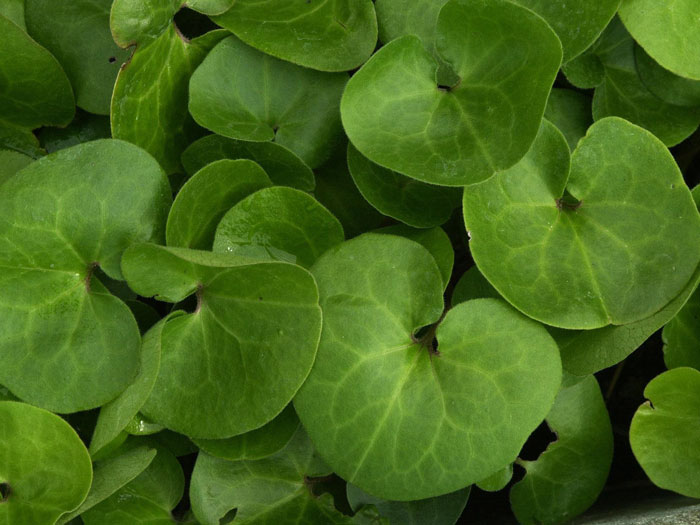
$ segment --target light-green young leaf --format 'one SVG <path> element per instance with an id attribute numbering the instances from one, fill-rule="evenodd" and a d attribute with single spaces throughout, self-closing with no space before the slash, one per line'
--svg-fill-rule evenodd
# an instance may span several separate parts
<path id="1" fill-rule="evenodd" d="M 140 341 L 138 326 L 128 307 L 105 289 L 94 274 L 98 266 L 110 278 L 121 279 L 120 261 L 123 250 L 132 243 L 162 239 L 164 221 L 171 198 L 168 182 L 155 160 L 142 150 L 130 144 L 115 140 L 100 140 L 61 150 L 29 165 L 3 184 L 0 199 L 0 285 L 4 291 L 0 309 L 0 382 L 22 399 L 58 412 L 72 412 L 97 407 L 111 400 L 133 380 L 138 369 Z"/>
<path id="2" fill-rule="evenodd" d="M 339 139 L 341 131 L 338 103 L 348 77 L 343 73 L 326 73 L 310 70 L 266 55 L 231 36 L 220 43 L 211 51 L 192 76 L 189 93 L 189 110 L 196 121 L 202 126 L 218 134 L 235 139 L 260 142 L 273 141 L 288 148 L 313 168 L 321 164 L 326 157 L 328 148 Z"/>
<path id="3" fill-rule="evenodd" d="M 45 410 L 21 403 L 10 401 L 0 401 L 0 484 L 2 491 L 0 498 L 0 524 L 44 524 L 55 523 L 59 516 L 78 507 L 87 496 L 92 480 L 92 467 L 87 450 L 72 427 L 61 418 Z"/>
<path id="4" fill-rule="evenodd" d="M 691 368 L 681 367 L 667 371 L 653 379 L 645 388 L 644 395 L 649 401 L 639 407 L 632 420 L 630 431 L 630 442 L 634 455 L 652 482 L 661 488 L 674 491 L 692 498 L 700 498 L 700 449 L 697 445 L 700 440 L 700 371 Z"/>
<path id="5" fill-rule="evenodd" d="M 700 80 L 700 34 L 697 30 L 697 22 L 700 15 L 700 5 L 694 0 L 675 0 L 671 2 L 657 2 L 653 0 L 623 0 L 619 12 L 621 19 L 636 41 L 662 66 L 678 75 L 692 79 Z"/>
<path id="6" fill-rule="evenodd" d="M 380 498 L 401 501 L 427 498 L 455 491 L 481 479 L 512 462 L 529 434 L 537 427 L 551 407 L 562 377 L 556 344 L 541 326 L 523 316 L 501 301 L 488 299 L 466 302 L 447 312 L 436 331 L 434 325 L 423 335 L 419 330 L 438 321 L 443 311 L 442 280 L 433 256 L 418 243 L 396 236 L 366 234 L 332 249 L 319 259 L 312 270 L 320 289 L 324 326 L 318 355 L 311 374 L 295 398 L 297 413 L 322 456 L 341 477 Z M 434 335 L 440 345 L 435 349 Z"/>
<path id="7" fill-rule="evenodd" d="M 231 208 L 224 216 L 217 227 L 214 242 L 214 251 L 252 258 L 277 260 L 295 263 L 308 268 L 326 251 L 344 240 L 344 234 L 340 222 L 324 207 L 308 194 L 292 188 L 278 186 L 263 189 L 250 195 Z"/>
<path id="8" fill-rule="evenodd" d="M 595 123 L 573 153 L 570 164 L 568 147 L 563 137 L 551 123 L 544 122 L 537 140 L 527 156 L 514 167 L 481 184 L 467 187 L 464 194 L 464 214 L 472 255 L 482 273 L 509 302 L 528 315 L 547 324 L 568 329 L 589 329 L 636 322 L 656 313 L 680 294 L 691 278 L 700 260 L 700 217 L 673 157 L 659 140 L 646 131 L 619 118 L 608 118 Z"/>
<path id="9" fill-rule="evenodd" d="M 166 242 L 169 246 L 209 250 L 214 240 L 214 234 L 221 219 L 231 207 L 247 196 L 261 189 L 273 185 L 263 169 L 255 162 L 245 159 L 234 160 L 222 159 L 207 165 L 192 176 L 179 191 L 169 213 L 166 228 Z"/>
<path id="10" fill-rule="evenodd" d="M 316 286 L 310 274 L 299 266 L 274 262 L 258 262 L 230 255 L 144 244 L 134 246 L 125 252 L 122 262 L 125 275 L 130 286 L 142 296 L 155 296 L 165 301 L 178 302 L 191 295 L 196 295 L 197 305 L 193 313 L 177 317 L 167 322 L 162 333 L 162 353 L 159 374 L 149 398 L 141 410 L 150 420 L 191 437 L 214 439 L 226 438 L 259 428 L 279 414 L 290 401 L 306 378 L 314 361 L 321 325 L 321 317 Z"/>
<path id="11" fill-rule="evenodd" d="M 370 0 L 289 1 L 285 0 L 236 0 L 232 8 L 220 16 L 212 18 L 215 22 L 232 32 L 249 45 L 278 58 L 306 67 L 323 71 L 345 71 L 357 68 L 368 59 L 374 50 L 377 38 L 377 22 L 373 4 Z"/>
<path id="12" fill-rule="evenodd" d="M 341 113 L 344 126 L 350 140 L 363 155 L 381 166 L 429 183 L 453 186 L 475 183 L 490 177 L 494 172 L 512 166 L 526 153 L 536 135 L 550 89 L 561 62 L 561 46 L 552 29 L 537 15 L 508 1 L 450 0 L 440 11 L 436 32 L 436 49 L 441 59 L 450 64 L 453 78 L 443 87 L 436 78 L 438 63 L 419 38 L 412 35 L 404 36 L 384 46 L 351 78 L 341 100 Z"/>

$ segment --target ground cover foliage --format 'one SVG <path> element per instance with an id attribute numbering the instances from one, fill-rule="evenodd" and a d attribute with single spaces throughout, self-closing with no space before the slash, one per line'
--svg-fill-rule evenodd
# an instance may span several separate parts
<path id="1" fill-rule="evenodd" d="M 458 523 L 567 524 L 620 485 L 654 487 L 700 500 L 700 131 L 700 5 L 696 1 L 606 0 L 192 0 L 3 0 L 0 8 L 0 525 L 331 524 L 451 525 Z"/>

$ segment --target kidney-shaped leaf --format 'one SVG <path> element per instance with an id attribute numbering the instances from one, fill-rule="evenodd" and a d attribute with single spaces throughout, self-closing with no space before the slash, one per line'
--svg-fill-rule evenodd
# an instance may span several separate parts
<path id="1" fill-rule="evenodd" d="M 700 498 L 700 448 L 697 444 L 700 440 L 700 371 L 691 368 L 681 367 L 667 371 L 653 379 L 645 388 L 644 395 L 649 401 L 639 407 L 633 418 L 630 429 L 630 442 L 634 455 L 650 479 L 658 486 L 664 489 L 671 490 L 692 498 Z"/>
<path id="2" fill-rule="evenodd" d="M 169 213 L 166 228 L 166 241 L 169 246 L 203 249 L 211 248 L 217 224 L 229 209 L 243 198 L 256 191 L 272 184 L 264 170 L 255 162 L 245 159 L 234 160 L 222 159 L 206 166 L 192 176 L 179 191 Z"/>
<path id="3" fill-rule="evenodd" d="M 137 324 L 128 307 L 105 289 L 94 274 L 98 266 L 110 278 L 121 279 L 120 261 L 123 250 L 131 243 L 160 239 L 171 196 L 167 180 L 155 160 L 138 147 L 116 140 L 100 140 L 61 150 L 29 165 L 3 184 L 0 195 L 0 286 L 4 290 L 0 308 L 0 382 L 22 399 L 63 413 L 96 407 L 112 399 L 132 381 L 138 368 L 140 340 Z"/>
<path id="4" fill-rule="evenodd" d="M 278 186 L 261 190 L 240 201 L 225 214 L 216 230 L 214 245 L 214 252 L 224 252 L 246 257 L 282 260 L 299 264 L 309 268 L 321 254 L 344 240 L 343 230 L 339 221 L 324 207 L 308 194 L 296 189 Z"/>
<path id="5" fill-rule="evenodd" d="M 650 133 L 619 118 L 608 118 L 594 124 L 573 153 L 570 172 L 568 147 L 562 135 L 546 121 L 531 151 L 519 164 L 488 181 L 464 189 L 464 212 L 473 257 L 483 274 L 507 300 L 531 317 L 557 327 L 587 329 L 639 321 L 657 312 L 678 295 L 690 279 L 700 260 L 700 217 L 678 168 L 665 146 Z"/>
<path id="6" fill-rule="evenodd" d="M 26 404 L 3 400 L 0 405 L 0 524 L 44 524 L 55 523 L 61 514 L 72 511 L 82 503 L 89 491 L 92 479 L 92 467 L 89 455 L 79 437 L 66 421 L 49 412 Z"/>
<path id="7" fill-rule="evenodd" d="M 324 326 L 317 359 L 310 376 L 294 400 L 299 417 L 322 456 L 340 476 L 371 494 L 389 500 L 422 499 L 451 492 L 477 481 L 513 461 L 528 436 L 545 417 L 554 400 L 561 378 L 561 367 L 556 344 L 541 326 L 521 315 L 502 301 L 490 299 L 467 301 L 449 311 L 435 331 L 434 325 L 423 333 L 420 329 L 438 321 L 443 310 L 442 280 L 434 260 L 424 247 L 407 239 L 386 235 L 366 234 L 334 248 L 321 257 L 313 268 L 320 292 Z M 432 336 L 436 334 L 439 345 L 436 349 Z"/>
<path id="8" fill-rule="evenodd" d="M 394 40 L 379 51 L 350 80 L 341 101 L 342 120 L 350 140 L 365 157 L 382 166 L 429 183 L 458 186 L 484 180 L 498 170 L 510 167 L 526 153 L 536 135 L 551 86 L 561 61 L 561 46 L 554 32 L 539 16 L 508 1 L 451 0 L 441 9 L 437 24 L 436 49 L 442 59 L 450 64 L 457 79 L 448 86 L 439 86 L 436 81 L 437 62 L 417 37 L 410 35 Z"/>
<path id="9" fill-rule="evenodd" d="M 201 138 L 191 144 L 183 153 L 181 158 L 182 164 L 187 174 L 192 175 L 208 164 L 221 159 L 249 159 L 259 164 L 265 171 L 274 184 L 293 187 L 307 191 L 313 190 L 315 185 L 314 174 L 308 166 L 295 154 L 288 149 L 273 142 L 251 142 L 232 139 L 213 134 Z"/>
<path id="10" fill-rule="evenodd" d="M 144 244 L 134 246 L 124 253 L 123 269 L 130 286 L 142 296 L 157 296 L 163 300 L 177 302 L 195 293 L 198 305 L 193 313 L 177 317 L 167 322 L 163 330 L 160 371 L 149 398 L 141 410 L 151 420 L 188 436 L 215 439 L 226 438 L 258 428 L 271 420 L 284 409 L 306 378 L 315 358 L 321 323 L 316 286 L 310 274 L 300 267 L 282 262 L 259 263 L 229 255 Z"/>
<path id="11" fill-rule="evenodd" d="M 311 0 L 307 1 L 271 0 L 236 0 L 232 8 L 220 16 L 213 18 L 215 22 L 237 35 L 241 40 L 267 54 L 307 67 L 323 71 L 346 71 L 358 67 L 367 60 L 375 48 L 377 37 L 377 23 L 373 3 L 369 0 Z"/>
<path id="12" fill-rule="evenodd" d="M 546 420 L 552 430 L 558 437 L 536 461 L 519 461 L 526 470 L 525 476 L 512 487 L 510 494 L 512 508 L 520 523 L 530 525 L 567 523 L 584 511 L 596 500 L 606 481 L 613 456 L 613 436 L 610 421 L 598 383 L 593 376 L 587 376 L 584 380 L 560 391 Z"/>
<path id="13" fill-rule="evenodd" d="M 348 75 L 341 73 L 333 74 L 314 71 L 263 54 L 232 36 L 219 43 L 209 54 L 193 74 L 190 83 L 189 109 L 193 117 L 200 125 L 226 137 L 259 142 L 274 141 L 290 149 L 312 167 L 318 166 L 325 158 L 328 148 L 341 132 L 338 103 Z"/>

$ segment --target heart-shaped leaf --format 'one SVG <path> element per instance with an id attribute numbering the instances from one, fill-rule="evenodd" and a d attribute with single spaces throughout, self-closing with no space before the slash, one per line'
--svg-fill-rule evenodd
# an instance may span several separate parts
<path id="1" fill-rule="evenodd" d="M 98 268 L 111 278 L 121 279 L 120 260 L 123 251 L 130 243 L 161 239 L 165 215 L 171 199 L 168 182 L 154 159 L 138 147 L 116 140 L 100 140 L 61 150 L 29 165 L 3 184 L 0 194 L 0 280 L 5 298 L 0 306 L 0 382 L 22 399 L 58 412 L 71 412 L 99 406 L 112 399 L 132 381 L 138 369 L 140 340 L 138 328 L 128 307 L 105 289 L 94 274 Z"/>
<path id="2" fill-rule="evenodd" d="M 698 6 L 696 0 L 675 0 L 671 2 L 657 2 L 653 0 L 623 0 L 620 6 L 619 14 L 627 29 L 638 43 L 662 66 L 678 75 L 692 79 L 700 80 L 700 56 L 697 52 L 700 47 L 700 34 L 697 30 Z"/>
<path id="3" fill-rule="evenodd" d="M 223 31 L 213 31 L 190 41 L 183 38 L 171 22 L 151 44 L 137 48 L 130 60 L 119 72 L 111 103 L 111 123 L 113 136 L 141 146 L 154 156 L 169 174 L 181 171 L 179 157 L 187 145 L 203 134 L 187 111 L 188 85 L 192 73 L 209 51 L 227 34 Z M 150 86 L 146 92 L 143 86 Z"/>
<path id="4" fill-rule="evenodd" d="M 516 163 L 527 151 L 535 137 L 553 81 L 561 61 L 561 46 L 555 34 L 541 18 L 530 11 L 505 0 L 451 0 L 441 9 L 437 24 L 436 49 L 441 58 L 450 65 L 456 78 L 447 86 L 439 86 L 436 81 L 438 64 L 417 37 L 409 35 L 393 41 L 382 48 L 350 79 L 341 101 L 341 111 L 344 127 L 354 146 L 370 160 L 389 169 L 429 183 L 457 186 L 478 182 Z"/>
<path id="5" fill-rule="evenodd" d="M 262 525 L 272 523 L 294 523 L 336 525 L 348 525 L 354 523 L 351 518 L 343 515 L 334 508 L 332 498 L 327 494 L 320 498 L 313 495 L 311 491 L 315 478 L 328 475 L 331 471 L 318 456 L 305 432 L 300 428 L 286 447 L 276 454 L 267 458 L 255 461 L 227 461 L 200 452 L 192 476 L 190 498 L 195 515 L 203 525 L 215 525 L 232 522 L 225 519 L 233 509 L 237 509 L 233 523 L 244 525 Z"/>
<path id="6" fill-rule="evenodd" d="M 681 310 L 663 329 L 664 351 L 664 360 L 668 368 L 674 368 L 683 366 L 696 368 L 700 371 L 700 292 L 696 291 Z"/>
<path id="7" fill-rule="evenodd" d="M 374 505 L 382 517 L 388 518 L 391 524 L 398 523 L 404 525 L 455 525 L 466 505 L 470 492 L 469 488 L 441 496 L 422 500 L 402 502 L 384 500 L 371 496 L 352 484 L 347 484 L 347 498 L 353 510 L 357 511 L 364 505 Z"/>
<path id="8" fill-rule="evenodd" d="M 691 107 L 700 105 L 700 80 L 692 80 L 676 75 L 665 69 L 656 62 L 646 53 L 642 47 L 638 46 L 635 49 L 635 55 L 637 70 L 644 85 L 655 95 L 670 104 Z"/>
<path id="9" fill-rule="evenodd" d="M 264 54 L 231 36 L 218 44 L 209 54 L 191 77 L 189 110 L 196 121 L 204 127 L 226 137 L 259 142 L 273 141 L 290 149 L 313 168 L 319 165 L 327 156 L 326 149 L 340 136 L 341 128 L 337 105 L 348 76 L 343 73 L 331 74 L 306 69 Z"/>
<path id="10" fill-rule="evenodd" d="M 65 126 L 72 120 L 75 110 L 74 96 L 68 77 L 55 57 L 31 38 L 24 30 L 0 14 L 0 47 L 4 50 L 0 54 L 0 73 L 2 77 L 2 101 L 0 105 L 0 121 L 23 128 L 33 129 L 44 125 Z"/>
<path id="11" fill-rule="evenodd" d="M 374 50 L 377 38 L 377 23 L 373 3 L 369 0 L 294 1 L 282 0 L 236 0 L 232 8 L 220 16 L 212 18 L 215 22 L 237 35 L 241 40 L 265 53 L 306 67 L 323 71 L 347 71 L 358 67 L 366 61 Z"/>
<path id="12" fill-rule="evenodd" d="M 179 191 L 170 211 L 166 227 L 166 241 L 169 246 L 203 249 L 211 248 L 217 225 L 231 207 L 245 197 L 256 191 L 272 184 L 264 170 L 255 162 L 245 159 L 233 160 L 223 159 L 207 165 L 190 178 Z"/>
<path id="13" fill-rule="evenodd" d="M 10 150 L 0 150 L 0 186 L 8 179 L 13 176 L 16 172 L 25 167 L 33 161 L 33 159 L 25 154 Z"/>
<path id="14" fill-rule="evenodd" d="M 510 500 L 513 511 L 520 523 L 529 525 L 567 523 L 584 511 L 595 501 L 605 484 L 613 457 L 613 436 L 610 421 L 598 383 L 593 376 L 588 376 L 583 380 L 560 391 L 546 420 L 551 430 L 556 433 L 557 438 L 537 460 L 517 462 L 526 470 L 525 476 L 510 489 Z"/>
<path id="15" fill-rule="evenodd" d="M 340 476 L 373 495 L 390 500 L 422 499 L 451 492 L 481 479 L 512 462 L 529 434 L 537 427 L 551 407 L 562 377 L 556 344 L 541 326 L 521 315 L 502 301 L 487 299 L 465 302 L 449 311 L 436 329 L 419 330 L 439 320 L 443 311 L 442 280 L 433 257 L 420 245 L 404 238 L 385 235 L 366 234 L 334 248 L 321 257 L 312 270 L 319 287 L 324 327 L 318 355 L 310 376 L 295 398 L 297 413 L 322 456 Z M 440 345 L 435 349 L 434 334 Z"/>
<path id="16" fill-rule="evenodd" d="M 308 166 L 296 155 L 288 149 L 273 142 L 251 142 L 235 140 L 217 135 L 208 135 L 194 142 L 183 152 L 181 160 L 186 173 L 193 175 L 208 164 L 221 159 L 249 159 L 259 164 L 265 171 L 274 184 L 293 187 L 306 191 L 312 191 L 315 185 L 314 174 Z"/>
<path id="17" fill-rule="evenodd" d="M 654 484 L 661 488 L 674 491 L 692 498 L 700 498 L 700 448 L 696 445 L 700 439 L 700 371 L 691 368 L 681 367 L 667 371 L 653 379 L 644 390 L 644 395 L 649 401 L 639 407 L 632 420 L 630 431 L 630 443 L 635 457 Z"/>
<path id="18" fill-rule="evenodd" d="M 212 456 L 232 461 L 261 459 L 276 453 L 285 447 L 295 433 L 300 424 L 293 407 L 290 405 L 271 421 L 258 429 L 227 439 L 219 440 L 193 439 L 194 443 L 202 450 Z"/>
<path id="19" fill-rule="evenodd" d="M 182 0 L 113 0 L 110 15 L 110 27 L 115 41 L 119 46 L 126 48 L 136 44 L 143 47 L 159 37 L 169 26 L 173 17 L 182 4 Z"/>
<path id="20" fill-rule="evenodd" d="M 302 191 L 286 187 L 277 186 L 263 189 L 242 200 L 228 211 L 217 226 L 214 242 L 214 252 L 223 252 L 245 257 L 279 260 L 296 263 L 309 268 L 321 254 L 344 240 L 343 227 L 332 214 L 312 197 Z"/>
<path id="21" fill-rule="evenodd" d="M 55 523 L 61 514 L 74 510 L 82 503 L 89 491 L 92 479 L 92 467 L 89 455 L 79 437 L 67 422 L 45 410 L 21 403 L 9 401 L 0 401 L 0 505 L 0 522 L 6 524 L 30 523 L 34 524 Z"/>
<path id="22" fill-rule="evenodd" d="M 430 228 L 445 223 L 459 204 L 461 193 L 460 189 L 442 187 L 424 183 L 379 166 L 364 157 L 351 143 L 348 148 L 348 167 L 355 183 L 366 200 L 382 213 L 415 228 Z"/>
<path id="23" fill-rule="evenodd" d="M 109 114 L 112 91 L 120 67 L 129 57 L 130 51 L 119 48 L 113 40 L 109 25 L 109 16 L 112 0 L 83 0 L 73 1 L 66 4 L 49 0 L 27 0 L 26 5 L 26 21 L 29 34 L 55 56 L 62 65 L 72 84 L 77 105 L 90 112 L 105 115 Z"/>
<path id="24" fill-rule="evenodd" d="M 141 410 L 151 420 L 178 432 L 197 438 L 221 439 L 253 430 L 270 421 L 284 409 L 304 381 L 314 361 L 321 323 L 316 286 L 310 274 L 300 267 L 284 263 L 255 261 L 229 255 L 144 244 L 133 246 L 125 252 L 122 264 L 129 285 L 142 296 L 156 296 L 164 301 L 178 302 L 191 295 L 196 295 L 197 304 L 195 312 L 169 320 L 163 329 L 160 371 L 149 398 Z"/>
<path id="25" fill-rule="evenodd" d="M 570 171 L 568 147 L 563 137 L 552 124 L 545 122 L 531 151 L 519 164 L 488 181 L 465 189 L 464 212 L 472 256 L 484 275 L 506 299 L 527 315 L 553 326 L 575 329 L 590 329 L 612 324 L 627 324 L 649 317 L 672 301 L 688 283 L 700 260 L 700 217 L 676 164 L 662 143 L 648 132 L 621 119 L 609 118 L 595 123 L 573 153 Z"/>
<path id="26" fill-rule="evenodd" d="M 545 112 L 545 118 L 555 125 L 562 133 L 566 139 L 571 151 L 575 150 L 579 140 L 584 137 L 588 128 L 593 122 L 592 116 L 591 97 L 583 93 L 574 90 L 554 88 L 550 94 Z"/>

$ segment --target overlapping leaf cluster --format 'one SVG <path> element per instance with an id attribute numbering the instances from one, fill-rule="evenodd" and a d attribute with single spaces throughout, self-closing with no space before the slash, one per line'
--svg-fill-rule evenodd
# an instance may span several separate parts
<path id="1" fill-rule="evenodd" d="M 699 193 L 688 188 L 700 121 L 700 6 L 693 0 L 662 3 L 651 0 L 187 0 L 4 0 L 0 10 L 0 524 L 164 524 L 169 523 L 454 524 L 465 509 L 471 484 L 491 492 L 509 486 L 512 511 L 520 523 L 564 523 L 589 508 L 604 487 L 614 452 L 611 423 L 594 373 L 620 362 L 663 326 L 667 371 L 651 381 L 629 431 L 632 450 L 655 485 L 700 498 L 700 253 Z M 558 437 L 534 462 L 518 458 L 526 439 L 545 421 Z M 675 159 L 667 149 L 690 138 Z"/>

